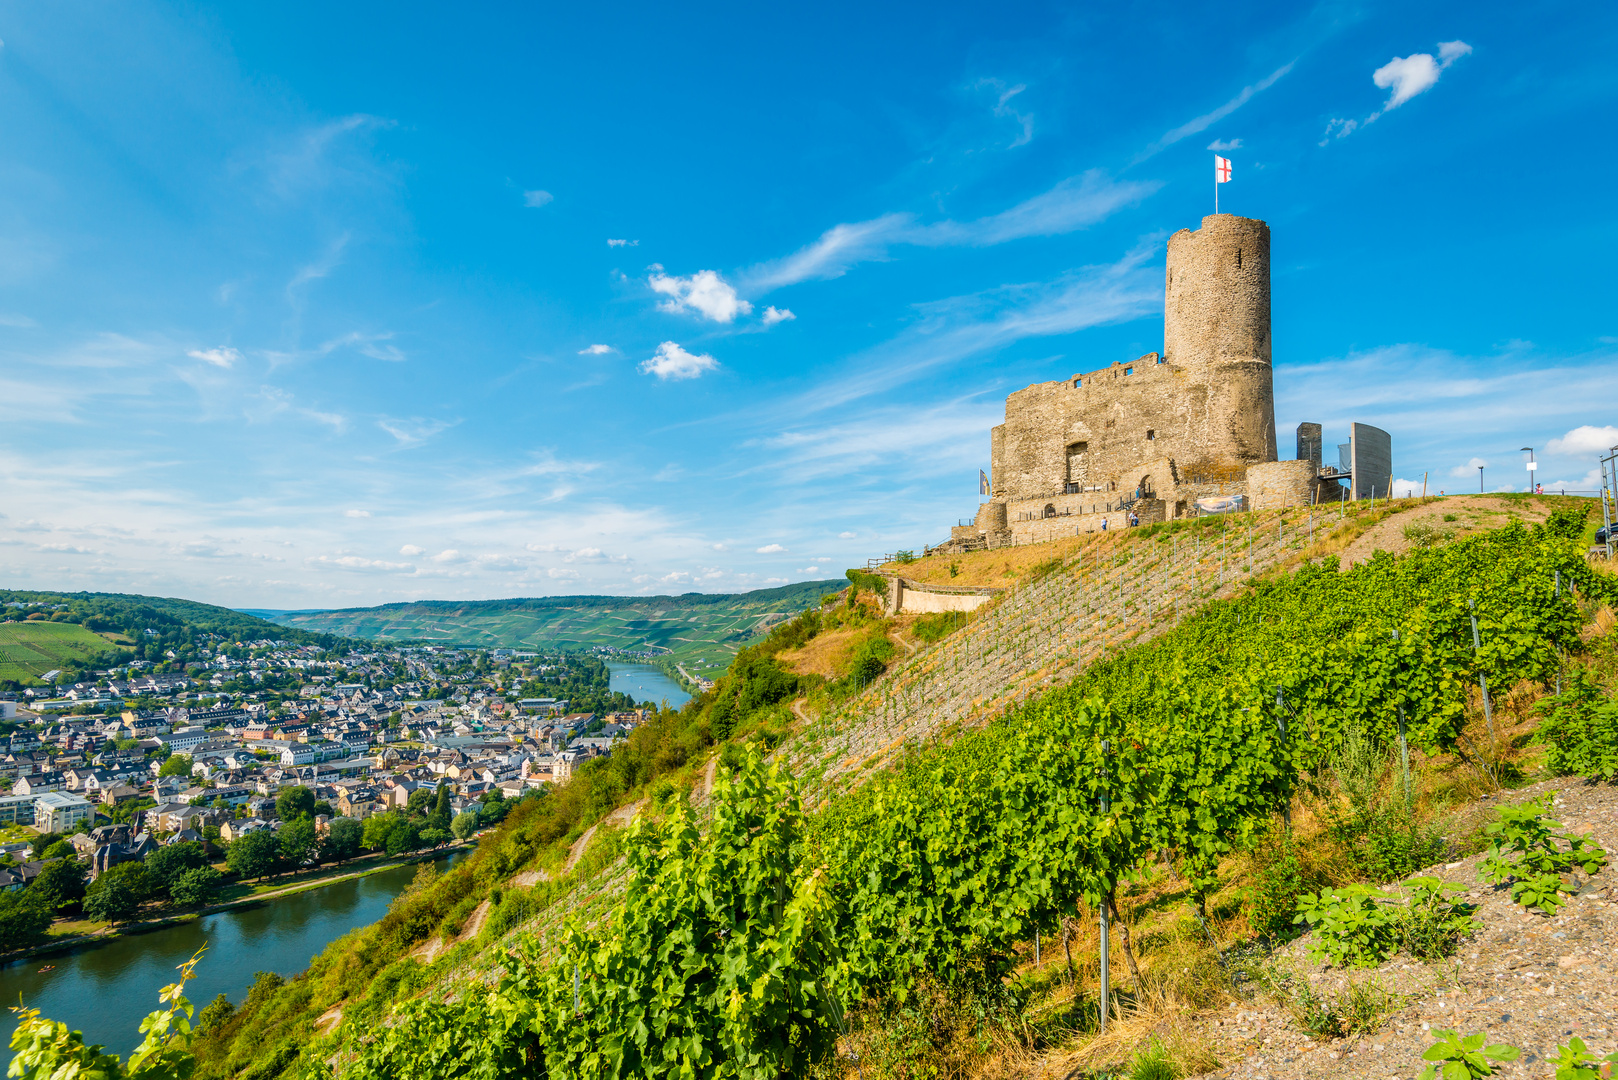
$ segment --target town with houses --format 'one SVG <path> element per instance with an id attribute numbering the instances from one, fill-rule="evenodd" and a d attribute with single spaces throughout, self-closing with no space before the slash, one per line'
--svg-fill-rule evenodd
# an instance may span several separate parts
<path id="1" fill-rule="evenodd" d="M 393 647 L 343 653 L 274 639 L 227 643 L 174 671 L 175 664 L 136 660 L 77 682 L 0 693 L 0 717 L 9 733 L 0 744 L 0 832 L 0 890 L 24 889 L 47 863 L 29 855 L 31 834 L 68 836 L 90 879 L 123 862 L 139 860 L 162 845 L 197 841 L 215 852 L 256 831 L 278 831 L 277 796 L 289 788 L 308 788 L 321 811 L 313 820 L 320 833 L 342 818 L 360 820 L 419 805 L 445 789 L 451 815 L 537 795 L 591 758 L 603 756 L 649 714 L 623 695 L 607 692 L 607 668 L 598 657 L 439 647 Z M 584 701 L 526 693 L 585 686 Z M 247 688 L 274 684 L 275 692 Z"/>

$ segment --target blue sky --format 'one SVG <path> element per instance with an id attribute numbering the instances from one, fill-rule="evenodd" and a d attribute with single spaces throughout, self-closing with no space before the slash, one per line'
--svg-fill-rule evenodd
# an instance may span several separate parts
<path id="1" fill-rule="evenodd" d="M 1271 223 L 1278 430 L 1316 419 L 1337 442 L 1354 419 L 1390 429 L 1399 477 L 1454 491 L 1525 484 L 1520 446 L 1535 445 L 1545 481 L 1591 488 L 1596 448 L 1618 441 L 1618 306 L 1613 299 L 1617 8 L 1596 4 L 1041 5 L 558 6 L 6 4 L 0 4 L 0 558 L 5 586 L 155 592 L 238 606 L 336 606 L 424 598 L 734 590 L 840 574 L 874 554 L 938 541 L 977 505 L 977 477 L 1008 391 L 1160 348 L 1163 243 L 1212 209 L 1212 146 L 1235 162 L 1220 208 Z"/>

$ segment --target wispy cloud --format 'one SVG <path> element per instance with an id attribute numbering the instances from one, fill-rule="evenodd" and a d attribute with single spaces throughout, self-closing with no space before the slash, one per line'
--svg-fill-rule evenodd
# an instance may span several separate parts
<path id="1" fill-rule="evenodd" d="M 530 208 L 539 208 L 547 205 L 554 201 L 554 195 L 548 191 L 540 189 L 523 191 L 523 198 L 524 206 Z"/>
<path id="2" fill-rule="evenodd" d="M 1297 61 L 1291 61 L 1257 82 L 1245 87 L 1235 96 L 1216 108 L 1172 129 L 1150 144 L 1136 156 L 1132 164 L 1138 164 L 1152 157 L 1185 138 L 1201 132 L 1236 111 L 1258 94 L 1268 89 L 1292 70 Z"/>
<path id="3" fill-rule="evenodd" d="M 233 347 L 217 347 L 203 350 L 188 350 L 187 355 L 191 357 L 225 369 L 229 368 L 242 359 L 241 353 Z"/>
<path id="4" fill-rule="evenodd" d="M 858 263 L 888 259 L 891 247 L 906 245 L 924 247 L 989 246 L 1027 237 L 1060 235 L 1096 224 L 1119 210 L 1148 198 L 1162 186 L 1160 181 L 1117 181 L 1097 169 L 1063 180 L 1046 191 L 997 214 L 965 222 L 946 220 L 930 224 L 919 224 L 913 215 L 896 213 L 863 222 L 837 225 L 823 233 L 817 241 L 785 258 L 755 266 L 741 275 L 744 291 L 756 294 L 805 280 L 836 278 Z"/>
<path id="5" fill-rule="evenodd" d="M 785 412 L 829 408 L 901 385 L 936 367 L 999 349 L 1026 338 L 1054 336 L 1136 318 L 1162 310 L 1162 272 L 1147 265 L 1161 249 L 1162 239 L 1154 236 L 1142 242 L 1113 264 L 1081 268 L 1053 281 L 1009 286 L 921 305 L 917 324 L 889 342 L 856 355 L 845 368 L 819 388 L 789 403 Z"/>
<path id="6" fill-rule="evenodd" d="M 789 550 L 784 546 L 778 543 L 771 543 L 766 545 L 758 547 L 755 553 L 762 554 L 770 554 L 785 553 Z"/>
<path id="7" fill-rule="evenodd" d="M 405 419 L 384 417 L 376 421 L 378 427 L 394 437 L 401 446 L 410 447 L 417 446 L 443 431 L 458 424 L 459 420 L 453 421 L 416 417 Z"/>
<path id="8" fill-rule="evenodd" d="M 1208 145 L 1207 149 L 1212 151 L 1223 152 L 1240 149 L 1243 144 L 1243 140 L 1239 138 L 1228 140 L 1216 139 Z"/>
<path id="9" fill-rule="evenodd" d="M 578 355 L 598 356 L 609 354 L 616 351 L 613 347 L 605 344 L 592 344 L 578 351 Z"/>
<path id="10" fill-rule="evenodd" d="M 638 239 L 632 240 L 617 238 L 610 238 L 606 241 L 609 247 L 638 247 L 640 242 Z"/>
<path id="11" fill-rule="evenodd" d="M 789 309 L 779 309 L 772 305 L 765 308 L 762 317 L 762 322 L 767 327 L 781 322 L 795 320 L 797 316 Z"/>
<path id="12" fill-rule="evenodd" d="M 680 380 L 697 378 L 705 372 L 718 369 L 719 365 L 712 355 L 691 353 L 673 341 L 665 341 L 659 346 L 655 355 L 639 365 L 639 370 L 644 374 L 653 374 L 661 380 Z"/>
<path id="13" fill-rule="evenodd" d="M 993 89 L 997 98 L 992 113 L 996 118 L 1012 120 L 1018 131 L 1006 149 L 1018 148 L 1030 142 L 1033 136 L 1034 117 L 1032 113 L 1023 113 L 1012 105 L 1013 100 L 1028 89 L 1023 83 L 1008 87 L 1004 81 L 996 78 L 979 79 L 976 87 Z"/>

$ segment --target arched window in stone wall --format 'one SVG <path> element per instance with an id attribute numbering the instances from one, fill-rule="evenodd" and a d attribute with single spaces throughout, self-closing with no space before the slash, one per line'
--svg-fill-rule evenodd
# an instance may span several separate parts
<path id="1" fill-rule="evenodd" d="M 1044 509 L 1044 517 L 1051 518 L 1057 516 L 1056 509 L 1053 504 L 1047 504 Z"/>

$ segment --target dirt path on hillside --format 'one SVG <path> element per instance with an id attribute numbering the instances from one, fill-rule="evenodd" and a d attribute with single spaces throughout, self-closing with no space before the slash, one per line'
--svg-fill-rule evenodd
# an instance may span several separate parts
<path id="1" fill-rule="evenodd" d="M 630 823 L 646 803 L 645 798 L 618 808 L 590 828 L 575 841 L 570 850 L 569 856 L 564 868 L 564 873 L 571 872 L 588 849 L 590 842 L 601 824 L 618 827 L 624 827 Z"/>
<path id="2" fill-rule="evenodd" d="M 1538 524 L 1547 518 L 1552 508 L 1541 500 L 1510 500 L 1488 495 L 1447 496 L 1425 505 L 1414 505 L 1404 508 L 1401 500 L 1394 500 L 1398 513 L 1370 528 L 1342 551 L 1340 567 L 1344 571 L 1359 563 L 1369 561 L 1376 550 L 1396 555 L 1407 553 L 1429 540 L 1436 542 L 1463 537 L 1504 525 L 1514 519 L 1529 525 Z M 1335 515 L 1333 510 L 1322 511 L 1327 522 Z M 1424 528 L 1432 530 L 1430 534 L 1423 535 Z"/>

